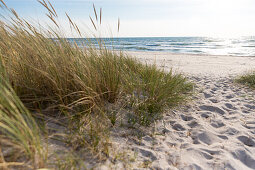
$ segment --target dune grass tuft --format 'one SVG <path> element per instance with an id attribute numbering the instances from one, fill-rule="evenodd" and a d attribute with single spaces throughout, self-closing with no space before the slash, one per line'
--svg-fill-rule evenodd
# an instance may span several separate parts
<path id="1" fill-rule="evenodd" d="M 146 65 L 122 52 L 112 51 L 104 47 L 103 43 L 100 39 L 97 49 L 88 38 L 83 47 L 79 47 L 76 43 L 72 44 L 60 34 L 62 30 L 56 19 L 58 16 L 54 8 L 49 2 L 39 1 L 48 11 L 48 17 L 56 27 L 46 28 L 34 25 L 23 19 L 12 9 L 6 7 L 1 0 L 3 9 L 10 13 L 10 20 L 2 19 L 0 23 L 0 61 L 1 65 L 0 94 L 0 124 L 1 144 L 17 146 L 29 158 L 35 168 L 43 167 L 47 159 L 47 152 L 43 146 L 45 141 L 42 137 L 42 133 L 38 127 L 34 112 L 39 110 L 48 117 L 66 120 L 65 124 L 67 129 L 62 136 L 65 136 L 64 143 L 74 151 L 84 149 L 96 157 L 108 156 L 109 136 L 112 127 L 118 125 L 119 110 L 109 109 L 111 105 L 122 107 L 131 114 L 128 123 L 148 126 L 161 116 L 163 111 L 167 108 L 173 107 L 185 101 L 192 86 L 183 75 L 158 69 L 155 65 Z M 98 18 L 95 6 L 93 6 L 96 20 L 90 19 L 96 30 L 100 27 L 102 15 L 102 9 Z M 74 30 L 81 36 L 81 31 L 66 13 L 67 19 Z M 5 158 L 3 155 L 0 160 L 4 163 Z M 66 168 L 70 165 L 62 165 Z M 118 21 L 118 31 L 120 25 Z"/>
<path id="2" fill-rule="evenodd" d="M 243 84 L 244 84 L 252 88 L 255 88 L 255 72 L 253 72 L 242 76 L 237 79 L 237 82 Z"/>

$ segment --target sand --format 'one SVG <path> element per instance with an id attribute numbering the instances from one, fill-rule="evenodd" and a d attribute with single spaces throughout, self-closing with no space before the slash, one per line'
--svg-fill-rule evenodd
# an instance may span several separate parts
<path id="1" fill-rule="evenodd" d="M 186 75 L 201 76 L 226 77 L 239 75 L 245 72 L 250 71 L 255 69 L 255 57 L 249 57 L 227 56 L 207 55 L 179 54 L 175 54 L 167 52 L 128 52 L 128 54 L 134 56 L 142 61 L 150 63 L 156 63 L 159 67 L 164 68 L 168 71 L 172 68 L 173 70 L 185 73 Z"/>
<path id="2" fill-rule="evenodd" d="M 240 170 L 251 169 L 255 169 L 255 92 L 243 86 L 237 84 L 233 82 L 235 76 L 240 75 L 255 68 L 255 57 L 212 56 L 206 55 L 196 55 L 174 54 L 163 52 L 130 52 L 128 53 L 135 56 L 144 62 L 154 63 L 156 58 L 156 64 L 168 71 L 172 68 L 187 75 L 196 85 L 192 101 L 183 106 L 168 111 L 164 114 L 163 119 L 156 122 L 141 136 L 137 135 L 125 137 L 124 132 L 119 131 L 113 132 L 112 138 L 114 149 L 113 154 L 123 153 L 123 158 L 115 161 L 108 160 L 96 169 L 191 169 L 203 169 L 207 170 L 214 169 L 235 169 Z"/>

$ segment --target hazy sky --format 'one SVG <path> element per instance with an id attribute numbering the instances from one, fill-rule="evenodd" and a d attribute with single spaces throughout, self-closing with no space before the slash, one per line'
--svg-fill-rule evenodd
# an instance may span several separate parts
<path id="1" fill-rule="evenodd" d="M 98 10 L 101 6 L 103 9 L 103 25 L 105 25 L 107 31 L 101 33 L 104 35 L 124 37 L 131 36 L 131 37 L 152 36 L 226 36 L 230 37 L 239 36 L 255 35 L 255 0 L 93 0 L 50 0 L 59 14 L 59 20 L 65 27 L 69 27 L 64 21 L 65 17 L 63 12 L 67 12 L 80 27 L 83 31 L 87 31 L 87 27 L 92 28 L 92 26 L 89 20 L 89 15 L 93 16 L 93 11 L 92 4 L 94 3 Z M 43 22 L 47 19 L 44 15 L 46 11 L 39 4 L 36 0 L 5 0 L 6 4 L 10 7 L 14 8 L 19 14 L 27 18 L 33 18 L 37 21 Z M 120 28 L 120 32 L 116 34 L 118 16 L 121 22 Z M 66 36 L 72 36 L 66 29 Z"/>

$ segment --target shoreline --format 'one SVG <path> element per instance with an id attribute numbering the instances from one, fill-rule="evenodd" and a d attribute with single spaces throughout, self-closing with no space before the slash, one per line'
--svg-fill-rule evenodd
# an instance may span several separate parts
<path id="1" fill-rule="evenodd" d="M 132 50 L 121 50 L 121 51 L 125 52 L 130 53 L 163 53 L 171 55 L 181 55 L 196 56 L 210 56 L 225 57 L 239 57 L 241 58 L 246 57 L 251 58 L 255 58 L 255 56 L 243 56 L 239 55 L 241 56 L 235 55 L 224 55 L 224 54 L 222 55 L 218 54 L 220 55 L 212 54 L 203 54 L 187 53 L 177 53 L 169 51 L 140 51 L 136 50 L 138 51 Z M 120 51 L 120 50 L 113 50 L 116 51 Z"/>

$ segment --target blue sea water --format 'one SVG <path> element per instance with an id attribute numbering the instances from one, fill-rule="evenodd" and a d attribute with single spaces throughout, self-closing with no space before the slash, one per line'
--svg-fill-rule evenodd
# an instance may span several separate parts
<path id="1" fill-rule="evenodd" d="M 255 37 L 226 38 L 197 37 L 141 37 L 137 38 L 112 38 L 92 39 L 89 40 L 96 46 L 98 46 L 98 41 L 100 41 L 108 48 L 117 50 L 140 51 L 165 51 L 175 53 L 197 54 L 220 55 L 245 56 L 255 56 Z M 81 48 L 89 39 L 77 38 L 67 38 L 72 43 L 76 42 Z"/>

